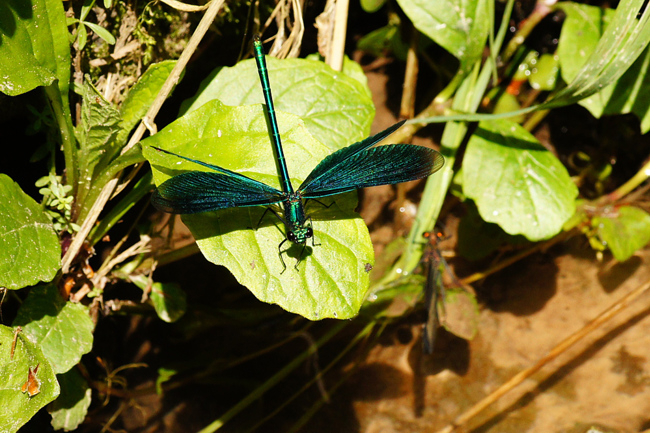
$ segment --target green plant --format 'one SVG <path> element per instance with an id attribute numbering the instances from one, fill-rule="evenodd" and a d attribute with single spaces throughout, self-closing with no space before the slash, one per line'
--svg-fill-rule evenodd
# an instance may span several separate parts
<path id="1" fill-rule="evenodd" d="M 572 178 L 563 164 L 530 133 L 550 110 L 580 102 L 595 116 L 636 113 L 644 133 L 650 128 L 646 92 L 650 15 L 639 0 L 622 1 L 616 12 L 568 2 L 536 10 L 512 41 L 503 46 L 513 1 L 496 18 L 493 3 L 486 0 L 467 1 L 461 15 L 433 2 L 398 1 L 417 31 L 407 43 L 408 30 L 394 15 L 388 28 L 371 33 L 360 45 L 375 54 L 392 52 L 404 59 L 420 56 L 437 70 L 436 83 L 446 83 L 394 141 L 404 141 L 426 124 L 447 121 L 440 145 L 447 159 L 444 170 L 427 181 L 413 229 L 391 258 L 377 261 L 375 278 L 368 275 L 374 259 L 367 227 L 354 211 L 357 204 L 354 194 L 341 197 L 314 221 L 328 238 L 328 247 L 315 250 L 317 270 L 279 274 L 276 246 L 283 236 L 274 225 L 242 231 L 241 220 L 253 227 L 264 209 L 234 210 L 184 217 L 204 256 L 212 263 L 223 265 L 258 298 L 310 319 L 355 317 L 360 311 L 365 324 L 342 353 L 348 353 L 360 340 L 375 341 L 384 326 L 414 308 L 422 286 L 422 277 L 415 274 L 423 257 L 422 233 L 433 228 L 449 190 L 469 209 L 460 236 L 474 239 L 493 233 L 475 257 L 484 256 L 506 244 L 558 241 L 578 227 L 600 250 L 607 246 L 617 260 L 625 260 L 650 240 L 650 215 L 626 201 L 650 173 L 645 165 L 616 191 L 579 201 L 575 179 L 588 179 L 586 171 Z M 72 85 L 69 24 L 77 23 L 77 50 L 88 44 L 87 27 L 109 44 L 115 38 L 87 18 L 95 1 L 84 2 L 79 17 L 67 20 L 60 0 L 9 0 L 0 6 L 0 92 L 13 97 L 41 88 L 51 109 L 36 110 L 42 127 L 55 127 L 65 166 L 54 165 L 38 182 L 43 199 L 40 205 L 5 174 L 0 174 L 0 286 L 10 291 L 9 302 L 17 309 L 12 328 L 0 325 L 0 363 L 5 391 L 0 424 L 14 432 L 49 402 L 55 428 L 74 429 L 85 419 L 91 400 L 90 385 L 100 388 L 80 365 L 81 357 L 90 351 L 103 293 L 115 281 L 132 283 L 142 291 L 142 302 L 136 306 L 112 299 L 114 311 L 157 315 L 162 321 L 175 322 L 190 307 L 179 284 L 155 282 L 151 273 L 156 267 L 197 251 L 191 247 L 153 252 L 152 239 L 162 238 L 152 225 L 141 221 L 150 189 L 178 171 L 177 161 L 150 149 L 163 144 L 183 154 L 250 174 L 271 185 L 277 181 L 262 110 L 262 98 L 253 62 L 247 59 L 230 68 L 219 66 L 204 80 L 195 96 L 183 102 L 179 118 L 156 134 L 154 118 L 219 9 L 218 1 L 211 4 L 179 63 L 170 60 L 151 65 L 136 81 L 119 107 L 107 100 L 88 77 Z M 324 156 L 368 135 L 375 111 L 363 70 L 347 58 L 340 73 L 312 59 L 268 60 L 288 161 L 297 177 L 303 176 Z M 522 42 L 543 17 L 560 9 L 567 14 L 556 53 L 535 53 Z M 311 354 L 307 350 L 204 431 L 214 431 L 274 385 Z M 97 265 L 89 260 L 96 246 L 127 216 L 131 224 Z M 191 367 L 162 368 L 156 385 L 161 391 L 183 383 L 176 375 Z M 512 83 L 528 83 L 535 92 L 523 103 L 507 91 Z M 321 348 L 347 325 L 338 321 L 313 344 Z M 242 322 L 259 323 L 265 316 L 248 311 L 250 318 L 235 309 L 226 312 Z M 457 60 L 434 62 L 428 49 L 437 46 Z M 591 166 L 588 171 L 602 182 L 611 171 L 606 167 Z M 21 391 L 31 376 L 38 378 L 36 394 Z M 387 307 L 398 297 L 408 300 L 398 314 Z M 70 102 L 70 88 L 80 106 L 76 125 Z M 366 10 L 379 10 L 383 2 L 363 2 Z M 107 374 L 107 384 L 121 367 Z M 323 371 L 331 369 L 340 358 L 336 357 Z M 148 160 L 153 170 L 139 168 Z M 100 390 L 110 396 L 110 383 Z M 148 128 L 152 136 L 139 142 Z M 216 372 L 227 367 L 210 365 Z"/>

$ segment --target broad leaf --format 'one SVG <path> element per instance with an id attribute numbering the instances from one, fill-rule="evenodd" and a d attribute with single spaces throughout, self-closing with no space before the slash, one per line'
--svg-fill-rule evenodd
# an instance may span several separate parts
<path id="1" fill-rule="evenodd" d="M 88 77 L 84 82 L 82 95 L 83 99 L 81 113 L 81 123 L 76 134 L 80 145 L 79 158 L 79 178 L 81 182 L 78 195 L 78 201 L 83 202 L 87 192 L 92 186 L 91 182 L 106 166 L 119 149 L 114 141 L 119 129 L 120 116 L 118 111 L 112 107 L 89 81 Z"/>
<path id="2" fill-rule="evenodd" d="M 125 99 L 120 108 L 120 117 L 121 115 L 120 129 L 117 135 L 116 142 L 120 147 L 125 144 L 130 132 L 145 115 L 153 102 L 176 63 L 176 61 L 169 60 L 151 65 L 134 86 L 129 91 Z"/>
<path id="3" fill-rule="evenodd" d="M 575 213 L 575 198 L 578 192 L 563 165 L 529 133 L 519 125 L 509 120 L 483 121 L 469 141 L 463 163 L 463 190 L 466 196 L 474 200 L 481 216 L 485 221 L 499 224 L 504 231 L 513 235 L 520 234 L 533 241 L 549 238 L 561 231 L 563 224 Z"/>
<path id="4" fill-rule="evenodd" d="M 33 288 L 19 309 L 13 324 L 15 326 L 22 326 L 24 334 L 39 346 L 51 364 L 56 374 L 65 373 L 80 361 L 82 355 L 89 352 L 92 348 L 93 336 L 93 323 L 88 314 L 88 308 L 78 303 L 66 302 L 59 294 L 56 286 L 50 284 Z"/>
<path id="5" fill-rule="evenodd" d="M 568 82 L 573 80 L 596 48 L 600 39 L 615 11 L 587 5 L 566 2 L 558 5 L 567 14 L 559 41 L 558 52 L 562 68 L 561 70 L 563 79 Z M 650 51 L 646 48 L 644 52 L 623 75 L 617 82 L 578 102 L 590 111 L 595 117 L 599 118 L 604 115 L 610 115 L 623 114 L 632 112 L 638 116 L 641 121 L 642 134 L 650 130 L 650 77 L 648 73 L 648 65 L 650 61 Z"/>
<path id="6" fill-rule="evenodd" d="M 461 74 L 467 73 L 476 61 L 481 57 L 490 27 L 490 21 L 487 0 L 398 0 L 399 5 L 418 30 L 436 42 L 461 62 Z"/>
<path id="7" fill-rule="evenodd" d="M 336 72 L 322 62 L 302 59 L 278 60 L 267 56 L 267 63 L 275 106 L 277 110 L 294 114 L 302 118 L 309 133 L 332 151 L 339 149 L 368 136 L 375 111 L 368 89 L 358 81 L 344 73 Z M 264 103 L 259 77 L 254 59 L 250 59 L 241 62 L 231 68 L 226 67 L 216 71 L 203 81 L 196 96 L 183 104 L 182 112 L 191 112 L 211 100 L 216 99 L 227 105 L 235 106 Z"/>
<path id="8" fill-rule="evenodd" d="M 6 287 L 13 290 L 18 289 L 44 281 L 49 281 L 53 278 L 60 267 L 61 251 L 59 240 L 53 228 L 50 220 L 36 202 L 21 190 L 19 186 L 4 174 L 0 174 L 0 246 L 0 287 Z"/>
<path id="9" fill-rule="evenodd" d="M 58 79 L 58 86 L 63 97 L 63 103 L 67 102 L 70 72 L 70 59 L 68 35 L 65 20 L 65 15 L 61 1 L 55 0 L 3 0 L 0 4 L 0 92 L 13 96 L 21 94 L 40 86 L 48 86 Z"/>
<path id="10" fill-rule="evenodd" d="M 567 30 L 578 29 L 572 35 L 567 32 L 567 38 L 574 37 L 581 48 L 585 47 L 584 51 L 572 52 L 571 40 L 560 41 L 565 52 L 559 54 L 562 67 L 562 75 L 565 80 L 570 79 L 569 84 L 551 99 L 539 107 L 547 109 L 562 106 L 583 100 L 605 89 L 621 77 L 639 57 L 650 41 L 650 28 L 647 24 L 650 19 L 650 13 L 642 0 L 621 0 L 611 18 L 606 11 L 596 10 L 591 17 L 585 19 L 584 15 L 592 9 L 584 9 L 574 3 L 562 2 L 557 5 L 578 20 L 573 25 L 570 21 Z M 594 48 L 593 39 L 602 31 L 602 34 Z M 583 56 L 583 52 L 592 54 Z M 579 71 L 575 66 L 579 64 Z M 605 22 L 609 23 L 605 28 Z"/>
<path id="11" fill-rule="evenodd" d="M 0 428 L 2 432 L 15 432 L 28 421 L 44 406 L 55 399 L 59 394 L 59 385 L 51 366 L 39 347 L 20 331 L 17 335 L 15 329 L 0 325 L 0 408 Z M 32 380 L 25 386 L 29 378 L 31 368 Z"/>
<path id="12" fill-rule="evenodd" d="M 637 251 L 650 242 L 650 215 L 646 212 L 638 208 L 631 206 L 621 206 L 611 213 L 594 218 L 593 224 L 597 229 L 600 238 L 606 246 L 610 249 L 616 260 L 621 262 L 627 260 Z"/>
<path id="13" fill-rule="evenodd" d="M 85 420 L 91 401 L 91 390 L 86 381 L 77 369 L 71 369 L 66 373 L 57 376 L 61 389 L 59 397 L 47 408 L 52 417 L 52 427 L 56 430 L 73 431 Z"/>
<path id="14" fill-rule="evenodd" d="M 370 90 L 368 86 L 368 80 L 362 68 L 358 63 L 353 60 L 351 60 L 348 56 L 344 56 L 343 63 L 342 72 L 346 75 L 356 80 L 361 84 L 363 89 L 367 94 L 370 98 L 372 96 Z M 313 53 L 305 57 L 307 60 L 311 60 L 319 62 L 323 62 L 323 59 L 319 53 Z"/>
<path id="15" fill-rule="evenodd" d="M 372 247 L 366 226 L 354 211 L 357 196 L 353 193 L 324 200 L 324 204 L 334 203 L 328 210 L 315 201 L 307 204 L 307 213 L 312 217 L 316 245 L 305 250 L 297 271 L 294 266 L 302 248 L 288 243 L 281 245 L 287 268 L 284 273 L 277 246 L 284 240 L 285 226 L 269 212 L 259 225 L 265 209 L 259 206 L 183 216 L 205 257 L 213 263 L 228 267 L 238 281 L 264 302 L 275 303 L 287 310 L 312 319 L 331 317 L 348 318 L 356 315 L 365 296 L 369 281 L 366 265 L 374 263 Z M 153 146 L 239 172 L 276 188 L 281 188 L 262 106 L 228 107 L 217 101 L 212 101 L 179 119 L 157 134 L 143 141 L 143 153 L 153 166 L 155 183 L 159 185 L 173 175 L 190 170 L 206 170 L 202 166 L 156 151 Z M 278 112 L 278 119 L 288 167 L 295 188 L 330 151 L 311 137 L 301 120 L 289 114 Z"/>

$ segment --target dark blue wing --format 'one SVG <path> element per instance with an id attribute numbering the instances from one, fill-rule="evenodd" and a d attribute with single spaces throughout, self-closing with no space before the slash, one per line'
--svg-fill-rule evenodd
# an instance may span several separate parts
<path id="1" fill-rule="evenodd" d="M 171 178 L 161 184 L 154 192 L 151 199 L 153 205 L 158 209 L 169 213 L 188 214 L 231 208 L 274 204 L 282 201 L 285 196 L 282 192 L 261 182 L 257 181 L 235 172 L 216 166 L 196 160 L 181 156 L 165 150 L 156 148 L 158 150 L 207 167 L 216 172 L 190 171 Z"/>
<path id="2" fill-rule="evenodd" d="M 373 136 L 367 138 L 359 142 L 350 145 L 331 154 L 325 158 L 317 165 L 303 182 L 299 190 L 309 189 L 309 185 L 313 182 L 318 183 L 320 177 L 324 175 L 332 169 L 336 169 L 342 165 L 347 164 L 347 159 L 375 145 L 394 132 L 402 126 L 406 120 L 397 123 L 383 131 Z"/>
<path id="3" fill-rule="evenodd" d="M 318 176 L 303 183 L 297 192 L 307 199 L 323 197 L 342 193 L 365 187 L 389 184 L 394 184 L 423 178 L 439 170 L 444 165 L 444 157 L 437 151 L 421 146 L 402 144 L 396 144 L 376 147 L 357 152 L 340 163 L 330 167 L 321 167 L 327 158 L 316 167 L 322 172 Z"/>

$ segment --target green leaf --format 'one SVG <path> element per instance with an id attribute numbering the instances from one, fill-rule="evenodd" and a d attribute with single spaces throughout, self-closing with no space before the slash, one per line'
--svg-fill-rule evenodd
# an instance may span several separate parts
<path id="1" fill-rule="evenodd" d="M 348 318 L 356 315 L 370 283 L 366 265 L 373 263 L 373 251 L 367 228 L 354 209 L 357 204 L 356 193 L 333 197 L 334 203 L 328 210 L 316 202 L 307 203 L 307 212 L 313 219 L 316 246 L 307 248 L 297 272 L 294 268 L 295 261 L 301 254 L 301 246 L 283 244 L 283 250 L 290 247 L 288 253 L 282 255 L 288 266 L 284 274 L 277 247 L 284 239 L 284 227 L 270 212 L 256 231 L 265 208 L 261 207 L 236 208 L 215 212 L 183 216 L 205 257 L 213 263 L 227 267 L 242 285 L 246 286 L 259 299 L 312 319 L 331 317 Z M 202 167 L 150 148 L 154 146 L 238 172 L 279 189 L 278 175 L 262 106 L 228 107 L 217 101 L 212 101 L 182 117 L 157 134 L 143 141 L 143 153 L 153 167 L 155 184 L 159 185 L 171 176 L 187 170 L 207 170 Z M 286 158 L 293 185 L 297 186 L 330 151 L 311 137 L 301 119 L 278 111 L 278 120 Z M 322 200 L 327 206 L 331 201 Z"/>
<path id="2" fill-rule="evenodd" d="M 566 105 L 583 100 L 588 97 L 602 91 L 621 77 L 639 57 L 650 41 L 650 28 L 647 24 L 650 19 L 650 13 L 643 0 L 621 0 L 613 16 L 609 17 L 608 12 L 596 11 L 592 19 L 587 19 L 585 24 L 580 22 L 575 26 L 579 29 L 575 35 L 574 39 L 580 38 L 578 42 L 580 46 L 589 47 L 594 34 L 602 31 L 602 35 L 589 56 L 584 56 L 587 60 L 579 69 L 567 86 L 555 95 L 555 97 L 541 105 L 539 108 L 548 109 Z M 573 18 L 583 14 L 588 11 L 568 2 L 561 2 L 557 6 L 565 9 L 568 14 L 573 14 Z M 568 60 L 571 56 L 571 48 L 567 44 L 572 44 L 570 39 L 565 45 L 565 54 L 560 55 L 561 69 L 572 68 L 572 63 Z M 582 57 L 582 52 L 575 53 L 577 59 Z M 571 78 L 571 74 L 567 75 L 562 74 L 564 79 Z M 599 14 L 605 14 L 602 23 Z M 606 20 L 610 23 L 605 27 Z M 586 27 L 580 31 L 580 26 Z M 593 25 L 599 27 L 594 30 Z M 583 43 L 583 32 L 585 32 Z M 591 49 L 587 48 L 585 53 Z M 575 12 L 570 9 L 575 8 Z"/>
<path id="3" fill-rule="evenodd" d="M 32 341 L 39 345 L 45 355 L 50 362 L 56 374 L 65 373 L 80 361 L 82 355 L 89 352 L 92 348 L 93 336 L 93 323 L 88 314 L 88 308 L 78 303 L 66 302 L 59 294 L 55 285 L 49 284 L 33 288 L 19 309 L 13 324 L 15 326 L 22 326 L 24 334 Z"/>
<path id="4" fill-rule="evenodd" d="M 409 46 L 402 40 L 398 23 L 389 23 L 388 25 L 373 31 L 362 37 L 357 44 L 358 49 L 369 53 L 377 57 L 385 56 L 387 51 L 391 51 L 400 61 L 405 61 L 408 53 Z"/>
<path id="5" fill-rule="evenodd" d="M 11 96 L 22 94 L 39 86 L 51 85 L 55 79 L 59 79 L 58 86 L 66 102 L 70 75 L 70 57 L 65 15 L 61 0 L 3 0 L 0 4 L 0 91 Z"/>
<path id="6" fill-rule="evenodd" d="M 151 65 L 134 86 L 129 91 L 125 99 L 120 108 L 120 115 L 122 119 L 120 125 L 120 129 L 117 135 L 116 142 L 121 148 L 126 143 L 129 133 L 146 114 L 176 63 L 170 60 Z"/>
<path id="7" fill-rule="evenodd" d="M 84 22 L 80 21 L 77 28 L 77 33 L 78 49 L 79 51 L 83 50 L 87 42 L 87 30 Z"/>
<path id="8" fill-rule="evenodd" d="M 597 118 L 607 115 L 633 113 L 637 115 L 641 121 L 641 132 L 646 133 L 650 128 L 650 77 L 648 73 L 648 65 L 650 61 L 650 51 L 647 47 L 642 54 L 616 82 L 606 87 L 599 92 L 578 102 L 590 111 Z M 565 81 L 569 82 L 576 77 L 579 71 L 596 48 L 602 34 L 614 15 L 615 11 L 591 6 L 571 3 L 560 3 L 561 8 L 568 14 L 563 26 L 558 48 L 562 69 L 562 75 Z"/>
<path id="9" fill-rule="evenodd" d="M 599 237 L 610 249 L 616 260 L 622 262 L 628 259 L 637 251 L 650 242 L 650 215 L 641 209 L 631 206 L 621 206 L 611 213 L 600 216 L 593 219 L 593 224 L 597 229 Z"/>
<path id="10" fill-rule="evenodd" d="M 362 8 L 365 12 L 372 13 L 377 11 L 385 4 L 387 0 L 360 0 L 360 3 Z"/>
<path id="11" fill-rule="evenodd" d="M 614 14 L 615 10 L 571 2 L 562 2 L 556 6 L 566 13 L 558 43 L 558 54 L 561 67 L 561 75 L 565 82 L 569 83 L 574 80 L 596 48 L 604 31 Z"/>
<path id="12" fill-rule="evenodd" d="M 97 24 L 88 22 L 83 23 L 87 26 L 102 39 L 109 44 L 114 45 L 116 41 L 114 36 L 107 30 Z"/>
<path id="13" fill-rule="evenodd" d="M 555 89 L 559 70 L 559 56 L 556 54 L 543 54 L 537 59 L 528 79 L 532 88 L 537 90 L 550 91 Z"/>
<path id="14" fill-rule="evenodd" d="M 499 224 L 504 231 L 512 235 L 521 234 L 530 240 L 535 241 L 549 238 L 561 231 L 563 224 L 575 213 L 575 199 L 578 192 L 564 166 L 529 133 L 519 125 L 509 120 L 482 121 L 469 141 L 463 163 L 463 182 L 464 193 L 475 202 L 481 216 L 485 221 Z"/>
<path id="15" fill-rule="evenodd" d="M 186 295 L 179 285 L 174 283 L 153 283 L 150 296 L 154 307 L 159 317 L 166 322 L 174 322 L 185 314 L 187 307 Z"/>
<path id="16" fill-rule="evenodd" d="M 370 90 L 368 86 L 368 80 L 362 68 L 358 63 L 351 59 L 346 55 L 343 62 L 342 72 L 346 75 L 358 81 L 366 92 L 369 97 L 372 97 Z M 323 60 L 322 56 L 318 53 L 313 53 L 309 55 L 304 59 L 322 62 Z"/>
<path id="17" fill-rule="evenodd" d="M 569 83 L 575 79 L 582 68 L 596 49 L 601 37 L 615 12 L 613 9 L 603 8 L 570 2 L 566 2 L 558 5 L 566 14 L 558 44 L 558 55 L 561 68 L 561 75 L 565 82 Z M 579 102 L 583 106 L 589 110 L 597 118 L 602 117 L 607 102 L 612 96 L 614 89 L 612 85 L 589 97 Z"/>
<path id="18" fill-rule="evenodd" d="M 490 26 L 487 0 L 465 0 L 461 1 L 445 0 L 398 0 L 399 5 L 418 30 L 433 40 L 461 62 L 461 73 L 465 74 L 482 55 Z"/>
<path id="19" fill-rule="evenodd" d="M 365 138 L 369 133 L 374 114 L 374 108 L 368 88 L 344 73 L 336 72 L 322 62 L 300 59 L 279 60 L 267 56 L 267 62 L 276 110 L 292 113 L 302 118 L 307 129 L 313 137 L 333 151 Z M 222 68 L 214 72 L 202 83 L 196 96 L 184 102 L 180 112 L 189 113 L 211 100 L 216 99 L 227 105 L 234 106 L 264 103 L 263 96 L 254 58 L 240 62 L 232 68 Z"/>
<path id="20" fill-rule="evenodd" d="M 28 421 L 44 406 L 55 399 L 59 394 L 59 385 L 51 366 L 39 347 L 30 341 L 26 336 L 19 332 L 14 346 L 15 329 L 0 324 L 0 407 L 0 428 L 2 432 L 15 432 Z M 30 369 L 35 372 L 39 392 L 30 397 L 28 393 L 23 393 L 21 389 L 28 379 Z M 12 357 L 12 346 L 14 352 Z"/>
<path id="21" fill-rule="evenodd" d="M 65 373 L 57 376 L 61 389 L 61 395 L 47 408 L 52 417 L 51 425 L 56 430 L 73 431 L 85 420 L 91 401 L 91 390 L 86 381 L 77 369 L 72 369 Z"/>
<path id="22" fill-rule="evenodd" d="M 115 142 L 115 138 L 119 129 L 120 116 L 118 111 L 107 101 L 103 97 L 86 77 L 82 89 L 82 95 L 81 124 L 77 132 L 80 147 L 79 154 L 79 175 L 80 183 L 77 198 L 82 204 L 88 191 L 92 186 L 91 181 L 105 169 L 119 149 Z"/>
<path id="23" fill-rule="evenodd" d="M 61 251 L 58 237 L 54 231 L 50 220 L 38 204 L 21 190 L 19 186 L 4 174 L 0 174 L 0 246 L 0 286 L 15 290 L 44 281 L 49 281 L 53 278 L 60 267 Z"/>
<path id="24" fill-rule="evenodd" d="M 158 368 L 158 376 L 156 380 L 156 391 L 158 395 L 163 395 L 163 384 L 168 381 L 178 373 L 178 371 L 174 369 L 164 368 Z"/>

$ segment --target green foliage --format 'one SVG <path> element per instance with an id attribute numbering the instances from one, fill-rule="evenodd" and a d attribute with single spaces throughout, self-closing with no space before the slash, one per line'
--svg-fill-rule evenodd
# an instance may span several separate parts
<path id="1" fill-rule="evenodd" d="M 459 74 L 464 75 L 474 66 L 474 62 L 481 57 L 490 27 L 488 0 L 470 0 L 459 3 L 450 2 L 446 0 L 398 0 L 398 3 L 417 29 L 445 49 L 460 61 Z"/>
<path id="2" fill-rule="evenodd" d="M 650 215 L 646 212 L 638 208 L 631 206 L 622 206 L 618 208 L 593 219 L 592 225 L 597 228 L 597 233 L 603 244 L 610 249 L 616 260 L 623 262 L 628 259 L 638 250 L 644 247 L 650 240 Z"/>
<path id="3" fill-rule="evenodd" d="M 48 406 L 48 411 L 52 416 L 52 427 L 56 430 L 73 431 L 83 422 L 87 414 L 91 401 L 91 390 L 86 381 L 77 369 L 72 369 L 65 373 L 57 375 L 57 379 L 60 385 L 61 391 L 60 396 Z"/>
<path id="4" fill-rule="evenodd" d="M 616 260 L 626 260 L 650 241 L 650 214 L 619 201 L 649 176 L 646 166 L 619 191 L 576 206 L 577 187 L 557 158 L 529 133 L 546 111 L 580 102 L 596 117 L 633 113 L 641 119 L 641 131 L 650 131 L 647 72 L 650 61 L 648 16 L 640 0 L 622 0 L 616 11 L 565 1 L 551 7 L 566 13 L 556 53 L 540 54 L 525 45 L 526 35 L 517 34 L 510 47 L 501 48 L 506 27 L 512 22 L 507 1 L 503 18 L 494 16 L 494 3 L 489 1 L 397 0 L 410 22 L 389 10 L 389 24 L 364 36 L 357 45 L 369 54 L 406 59 L 411 23 L 422 33 L 416 52 L 434 72 L 418 82 L 418 105 L 435 92 L 440 91 L 420 117 L 421 122 L 448 121 L 440 143 L 448 164 L 428 181 L 411 235 L 387 247 L 375 268 L 369 302 L 364 304 L 374 257 L 367 228 L 356 212 L 355 193 L 323 201 L 329 208 L 310 201 L 306 210 L 313 218 L 316 246 L 309 245 L 296 272 L 293 265 L 302 254 L 300 246 L 283 245 L 284 273 L 277 246 L 284 240 L 284 225 L 269 213 L 260 223 L 264 208 L 233 209 L 183 217 L 207 260 L 225 267 L 259 299 L 312 319 L 354 317 L 359 311 L 371 322 L 395 320 L 421 306 L 423 284 L 421 232 L 432 228 L 453 178 L 455 191 L 467 211 L 458 230 L 458 252 L 471 259 L 484 258 L 504 245 L 543 240 L 578 226 L 596 249 L 609 248 Z M 72 114 L 68 100 L 71 63 L 68 25 L 74 25 L 79 69 L 87 65 L 89 52 L 103 58 L 115 36 L 88 18 L 96 0 L 86 0 L 67 21 L 61 0 L 0 0 L 0 91 L 15 97 L 42 86 L 49 106 L 30 109 L 37 117 L 32 129 L 47 133 L 48 146 L 36 151 L 34 160 L 62 148 L 65 166 L 57 153 L 37 183 L 44 201 L 39 205 L 5 174 L 0 175 L 0 287 L 16 291 L 6 298 L 18 308 L 14 329 L 0 326 L 0 425 L 4 431 L 15 431 L 48 403 L 54 429 L 74 430 L 85 420 L 91 400 L 90 386 L 75 366 L 92 347 L 94 326 L 86 304 L 100 301 L 105 286 L 118 278 L 135 284 L 150 296 L 147 304 L 133 308 L 181 328 L 186 320 L 201 330 L 203 317 L 196 317 L 180 282 L 156 283 L 152 270 L 159 257 L 148 242 L 157 237 L 150 223 L 130 214 L 146 207 L 144 200 L 152 187 L 183 171 L 206 169 L 151 149 L 156 146 L 240 172 L 278 188 L 279 183 L 262 107 L 262 95 L 253 59 L 212 71 L 194 97 L 184 102 L 181 117 L 144 142 L 123 152 L 131 132 L 147 113 L 176 62 L 170 60 L 152 65 L 135 83 L 120 106 L 107 102 L 88 77 L 78 89 L 80 112 Z M 362 67 L 346 58 L 341 73 L 311 58 L 267 61 L 292 183 L 297 186 L 323 157 L 368 135 L 375 111 Z M 174 57 L 184 48 L 189 25 L 184 15 L 152 1 L 133 12 L 125 2 L 102 1 L 119 18 L 138 12 L 134 36 L 144 46 L 134 54 L 138 67 L 171 52 Z M 477 331 L 478 304 L 469 291 L 448 289 L 444 305 L 439 305 L 443 327 L 465 339 Z M 91 277 L 87 255 L 121 220 L 131 221 L 133 227 Z M 117 196 L 103 209 L 93 207 L 104 186 L 120 176 L 122 170 L 143 162 L 145 155 L 153 168 L 132 184 L 119 184 Z M 240 327 L 257 326 L 278 313 L 224 305 L 209 326 L 228 320 Z M 248 2 L 230 5 L 214 22 L 224 43 L 240 46 L 242 38 L 226 38 L 221 24 L 232 21 L 244 35 Z M 86 240 L 86 246 L 73 262 L 71 272 L 61 276 L 61 244 L 68 246 L 69 233 Z M 83 284 L 90 286 L 82 302 L 71 302 L 58 292 L 71 281 L 75 291 Z M 177 380 L 182 367 L 159 369 L 157 391 Z M 490 113 L 474 114 L 479 108 L 503 113 L 524 107 L 510 120 L 494 120 Z M 135 69 L 133 65 L 111 63 L 93 70 L 94 74 Z M 599 169 L 596 191 L 602 194 L 613 163 Z M 383 0 L 361 0 L 365 11 L 388 11 Z M 506 86 L 517 80 L 534 100 L 526 100 Z M 454 56 L 431 56 L 431 41 Z M 30 376 L 38 392 L 30 396 L 21 390 Z M 98 222 L 79 231 L 89 214 L 100 215 Z M 268 16 L 271 6 L 262 3 L 259 10 Z M 480 121 L 476 129 L 468 128 L 468 121 Z M 505 64 L 497 69 L 496 56 Z M 127 245 L 136 236 L 138 245 Z"/>
<path id="5" fill-rule="evenodd" d="M 23 192 L 17 184 L 4 174 L 0 174 L 0 237 L 2 244 L 0 251 L 0 287 L 4 287 L 14 290 L 43 281 L 49 281 L 54 277 L 60 266 L 60 247 L 58 238 L 48 217 L 34 200 Z"/>
<path id="6" fill-rule="evenodd" d="M 52 222 L 54 230 L 58 232 L 68 231 L 70 233 L 76 233 L 80 228 L 78 224 L 72 222 L 72 203 L 75 197 L 69 194 L 73 189 L 71 185 L 63 185 L 61 176 L 56 176 L 51 174 L 41 178 L 34 184 L 39 188 L 39 193 L 44 196 L 43 205 L 47 208 L 45 212 Z"/>
<path id="7" fill-rule="evenodd" d="M 348 318 L 357 314 L 369 284 L 365 265 L 373 262 L 372 246 L 366 226 L 354 210 L 357 203 L 352 193 L 332 200 L 323 200 L 324 204 L 335 203 L 327 210 L 317 203 L 308 203 L 307 211 L 313 218 L 314 237 L 319 245 L 312 247 L 295 272 L 292 261 L 301 255 L 301 246 L 292 246 L 284 258 L 288 266 L 285 273 L 278 252 L 278 246 L 286 237 L 273 215 L 267 215 L 260 227 L 256 229 L 264 212 L 263 207 L 237 208 L 216 212 L 182 216 L 183 220 L 192 232 L 204 256 L 211 262 L 228 267 L 238 281 L 264 302 L 276 303 L 285 309 L 314 320 L 329 317 Z M 154 150 L 151 146 L 162 148 L 243 174 L 280 189 L 273 152 L 261 106 L 228 107 L 217 101 L 212 101 L 183 116 L 155 135 L 143 141 L 143 153 L 154 169 L 154 179 L 157 185 L 174 175 L 189 170 L 206 170 L 206 168 Z M 287 162 L 294 185 L 298 185 L 324 157 L 330 153 L 329 149 L 312 138 L 302 121 L 297 117 L 279 112 L 278 120 Z"/>
<path id="8" fill-rule="evenodd" d="M 0 424 L 3 432 L 14 433 L 38 412 L 43 407 L 53 400 L 59 395 L 60 389 L 54 372 L 48 360 L 43 354 L 40 347 L 20 331 L 0 324 L 0 404 L 3 408 L 0 412 Z M 30 371 L 34 374 L 31 391 L 26 385 Z M 23 392 L 23 388 L 28 392 Z"/>
<path id="9" fill-rule="evenodd" d="M 19 95 L 40 86 L 47 86 L 58 80 L 56 84 L 66 102 L 70 74 L 69 47 L 62 2 L 55 0 L 35 0 L 28 2 L 21 0 L 5 0 L 0 8 L 0 37 L 2 41 L 0 45 L 0 91 L 8 95 Z"/>
<path id="10" fill-rule="evenodd" d="M 89 352 L 92 347 L 94 326 L 88 314 L 88 308 L 78 303 L 67 302 L 60 296 L 56 287 L 51 284 L 34 287 L 21 306 L 15 319 L 13 325 L 22 326 L 23 332 L 30 340 L 39 345 L 44 355 L 51 364 L 55 374 L 65 373 L 78 363 L 82 355 Z"/>
<path id="11" fill-rule="evenodd" d="M 517 124 L 508 120 L 483 121 L 470 139 L 463 162 L 463 192 L 475 202 L 482 218 L 488 222 L 497 223 L 506 232 L 512 235 L 522 234 L 530 240 L 540 240 L 549 238 L 562 230 L 563 224 L 575 213 L 575 201 L 578 191 L 568 174 L 565 167 L 528 132 Z"/>
<path id="12" fill-rule="evenodd" d="M 187 308 L 186 294 L 181 289 L 179 285 L 174 283 L 153 283 L 150 296 L 156 312 L 161 319 L 166 322 L 174 322 L 183 316 Z"/>
<path id="13" fill-rule="evenodd" d="M 567 15 L 559 41 L 558 51 L 563 79 L 568 82 L 573 80 L 595 50 L 614 14 L 613 10 L 600 8 L 588 5 L 566 2 L 558 5 Z M 644 134 L 650 129 L 650 114 L 649 105 L 650 79 L 648 75 L 648 63 L 650 59 L 650 52 L 647 48 L 643 53 L 616 83 L 610 85 L 596 94 L 579 102 L 596 117 L 618 114 L 633 113 L 638 116 L 641 121 L 641 129 Z"/>
<path id="14" fill-rule="evenodd" d="M 368 53 L 379 57 L 391 52 L 400 60 L 405 61 L 408 50 L 408 45 L 401 39 L 399 23 L 392 22 L 386 26 L 373 31 L 359 40 L 356 48 Z"/>
<path id="15" fill-rule="evenodd" d="M 129 133 L 144 116 L 160 91 L 165 81 L 177 62 L 169 60 L 151 65 L 134 86 L 130 90 L 119 109 L 119 115 L 121 119 L 120 127 L 117 134 L 116 141 L 121 147 L 126 143 Z"/>
<path id="16" fill-rule="evenodd" d="M 333 151 L 368 137 L 374 113 L 374 108 L 367 87 L 354 78 L 334 71 L 322 62 L 300 59 L 279 60 L 268 57 L 267 61 L 275 106 L 277 110 L 294 114 L 302 118 L 310 134 Z M 240 62 L 232 68 L 222 68 L 215 71 L 201 83 L 200 89 L 194 97 L 184 102 L 181 112 L 188 113 L 198 108 L 210 100 L 217 99 L 223 103 L 232 106 L 258 104 L 264 102 L 254 58 Z"/>

